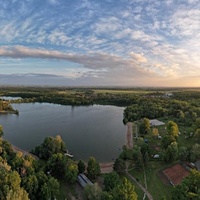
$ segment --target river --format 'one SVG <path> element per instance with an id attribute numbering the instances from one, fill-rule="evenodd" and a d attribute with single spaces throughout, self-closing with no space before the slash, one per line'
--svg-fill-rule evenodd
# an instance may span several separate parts
<path id="1" fill-rule="evenodd" d="M 99 162 L 110 162 L 118 156 L 121 151 L 121 147 L 125 144 L 126 132 L 126 127 L 122 123 L 124 107 L 96 105 L 90 106 L 64 106 L 55 104 L 43 103 L 22 103 L 20 104 L 12 104 L 13 108 L 19 110 L 19 115 L 9 114 L 4 114 L 0 115 L 0 123 L 4 129 L 4 139 L 9 141 L 14 145 L 22 149 L 29 151 L 37 145 L 41 144 L 46 137 L 60 135 L 66 144 L 68 150 L 74 154 L 76 160 L 82 159 L 86 162 L 90 156 L 94 156 Z"/>

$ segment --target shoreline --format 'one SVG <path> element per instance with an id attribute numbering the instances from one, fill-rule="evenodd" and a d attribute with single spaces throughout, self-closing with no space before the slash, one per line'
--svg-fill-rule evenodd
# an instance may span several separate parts
<path id="1" fill-rule="evenodd" d="M 100 164 L 99 162 L 101 172 L 102 174 L 109 173 L 113 171 L 113 168 L 114 162 L 101 162 Z M 9 142 L 9 141 L 2 138 L 2 140 L 6 141 L 10 143 L 14 152 L 21 152 L 25 157 L 25 155 L 29 155 L 36 159 L 37 160 L 41 159 L 39 158 L 35 155 L 29 152 L 15 146 Z M 87 167 L 87 163 L 85 162 L 86 167 Z M 77 160 L 74 162 L 78 162 Z"/>
<path id="2" fill-rule="evenodd" d="M 127 144 L 126 144 L 129 149 L 131 149 L 133 146 L 133 140 L 132 131 L 133 133 L 132 129 L 133 123 L 131 122 L 127 122 L 126 127 L 127 125 L 127 136 L 126 134 L 127 140 Z"/>
<path id="3" fill-rule="evenodd" d="M 19 112 L 16 110 L 12 110 L 14 111 L 0 111 L 0 114 L 17 114 L 18 116 Z"/>

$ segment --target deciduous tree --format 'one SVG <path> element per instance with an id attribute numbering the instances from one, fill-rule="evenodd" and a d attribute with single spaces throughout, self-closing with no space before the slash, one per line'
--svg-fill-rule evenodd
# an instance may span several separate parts
<path id="1" fill-rule="evenodd" d="M 78 169 L 79 173 L 81 173 L 85 172 L 85 163 L 81 160 L 79 160 L 78 165 Z"/>
<path id="2" fill-rule="evenodd" d="M 198 128 L 195 132 L 194 136 L 197 140 L 197 142 L 200 142 L 200 128 Z"/>
<path id="3" fill-rule="evenodd" d="M 172 142 L 169 146 L 168 144 L 167 150 L 166 148 L 164 158 L 166 162 L 172 162 L 178 158 L 178 149 L 177 142 Z"/>
<path id="4" fill-rule="evenodd" d="M 174 122 L 173 121 L 169 121 L 167 124 L 167 130 L 168 134 L 176 138 L 177 136 L 178 138 L 179 132 L 178 125 Z"/>
<path id="5" fill-rule="evenodd" d="M 53 176 L 59 179 L 62 179 L 66 177 L 67 165 L 67 157 L 64 155 L 60 153 L 56 153 L 58 154 L 53 154 L 51 158 L 48 160 L 47 165 L 47 172 L 48 170 L 51 174 Z"/>
<path id="6" fill-rule="evenodd" d="M 110 191 L 116 187 L 120 182 L 119 176 L 116 172 L 112 172 L 107 174 L 106 174 L 104 178 L 104 183 L 105 189 L 106 191 Z"/>
<path id="7" fill-rule="evenodd" d="M 125 162 L 123 159 L 119 158 L 117 158 L 114 163 L 113 169 L 115 169 L 113 170 L 120 174 L 121 172 L 122 174 L 125 170 L 126 169 Z"/>
<path id="8" fill-rule="evenodd" d="M 195 170 L 193 170 L 190 175 L 183 179 L 182 183 L 174 188 L 172 192 L 172 200 L 178 200 L 176 199 L 185 200 L 199 200 L 200 194 L 200 172 Z"/>
<path id="9" fill-rule="evenodd" d="M 90 157 L 88 162 L 87 171 L 89 178 L 93 179 L 94 180 L 99 174 L 100 176 L 100 168 L 99 164 L 94 157 Z"/>
<path id="10" fill-rule="evenodd" d="M 86 187 L 84 189 L 84 199 L 87 200 L 101 200 L 102 190 L 100 186 L 99 187 L 98 183 L 94 183 L 94 185 L 86 185 Z"/>
<path id="11" fill-rule="evenodd" d="M 75 183 L 77 179 L 78 173 L 78 168 L 77 164 L 76 164 L 72 162 L 68 164 L 66 174 L 67 181 L 70 183 Z"/>
<path id="12" fill-rule="evenodd" d="M 129 180 L 125 178 L 124 177 L 121 184 L 120 184 L 114 189 L 113 194 L 115 200 L 137 200 L 138 195 L 137 194 L 136 195 L 135 188 Z"/>
<path id="13" fill-rule="evenodd" d="M 0 137 L 4 136 L 3 135 L 3 128 L 1 124 L 0 126 Z"/>

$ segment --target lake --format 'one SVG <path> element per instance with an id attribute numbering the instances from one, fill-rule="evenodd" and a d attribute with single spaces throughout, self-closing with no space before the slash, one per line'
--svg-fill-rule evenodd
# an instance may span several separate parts
<path id="1" fill-rule="evenodd" d="M 66 144 L 68 150 L 74 154 L 76 160 L 82 159 L 87 161 L 90 156 L 94 156 L 99 162 L 110 162 L 117 158 L 121 151 L 121 147 L 125 144 L 126 132 L 126 126 L 124 126 L 122 121 L 123 117 L 123 107 L 97 105 L 89 106 L 64 106 L 55 104 L 43 103 L 24 103 L 20 104 L 12 104 L 13 108 L 19 110 L 19 115 L 9 114 L 4 114 L 0 115 L 0 123 L 4 129 L 4 139 L 8 140 L 14 145 L 24 150 L 30 151 L 32 149 L 37 145 L 41 144 L 46 137 L 60 135 Z"/>

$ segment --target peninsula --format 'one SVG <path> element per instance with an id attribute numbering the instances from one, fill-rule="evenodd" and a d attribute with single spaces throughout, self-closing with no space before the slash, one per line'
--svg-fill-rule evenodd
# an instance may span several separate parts
<path id="1" fill-rule="evenodd" d="M 18 110 L 14 110 L 12 106 L 11 106 L 9 101 L 3 100 L 0 99 L 0 114 L 19 114 Z"/>

